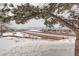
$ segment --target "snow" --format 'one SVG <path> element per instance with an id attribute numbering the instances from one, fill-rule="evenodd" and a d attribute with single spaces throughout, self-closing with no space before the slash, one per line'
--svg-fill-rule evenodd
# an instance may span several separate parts
<path id="1" fill-rule="evenodd" d="M 69 37 L 68 39 L 58 40 L 49 40 L 41 39 L 43 40 L 39 39 L 41 40 L 37 39 L 25 38 L 21 38 L 7 37 L 3 37 L 1 38 L 0 39 L 0 53 L 1 51 L 0 55 L 7 55 L 11 56 L 9 55 L 15 56 L 13 55 L 19 56 L 17 55 L 21 56 L 19 55 L 23 56 L 21 55 L 25 56 L 26 55 L 32 56 L 30 55 L 34 56 L 39 55 L 39 56 L 43 55 L 41 56 L 46 55 L 44 56 L 48 55 L 53 56 L 51 55 L 55 56 L 53 55 L 57 56 L 58 54 L 58 56 L 62 55 L 63 56 L 64 55 L 69 56 L 69 55 L 73 56 L 74 55 L 74 51 L 75 45 L 74 47 L 75 43 L 75 37 Z"/>
<path id="2" fill-rule="evenodd" d="M 4 35 L 2 36 L 11 35 L 19 36 L 23 37 L 23 33 L 21 32 L 14 32 L 16 33 L 12 32 L 14 33 L 8 32 L 2 34 Z"/>
<path id="3" fill-rule="evenodd" d="M 0 40 L 0 49 L 11 48 L 15 46 L 15 44 L 14 46 L 15 42 L 11 40 Z"/>
<path id="4" fill-rule="evenodd" d="M 9 35 L 13 35 L 13 33 L 3 33 L 3 36 Z"/>
<path id="5" fill-rule="evenodd" d="M 23 37 L 22 33 L 20 32 L 16 32 L 17 33 L 14 35 L 19 36 Z"/>

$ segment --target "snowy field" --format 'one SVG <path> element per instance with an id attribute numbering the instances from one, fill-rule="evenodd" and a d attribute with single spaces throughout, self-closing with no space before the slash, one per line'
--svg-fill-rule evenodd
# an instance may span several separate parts
<path id="1" fill-rule="evenodd" d="M 39 39 L 41 40 L 37 39 L 39 40 L 36 39 L 22 38 L 6 37 L 1 37 L 0 40 L 0 55 L 3 56 L 74 56 L 74 51 L 75 45 L 74 47 L 75 43 L 75 37 L 68 37 L 68 39 L 58 40 L 43 40 Z"/>

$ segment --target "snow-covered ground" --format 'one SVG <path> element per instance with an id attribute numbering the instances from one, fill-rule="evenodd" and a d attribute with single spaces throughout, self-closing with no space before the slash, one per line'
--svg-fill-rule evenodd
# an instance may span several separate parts
<path id="1" fill-rule="evenodd" d="M 29 56 L 27 55 L 32 56 L 30 55 L 34 56 L 38 56 L 36 55 L 40 56 L 38 55 L 45 56 L 43 55 L 47 56 L 45 55 L 49 56 L 47 55 L 54 56 L 58 56 L 63 55 L 61 56 L 68 55 L 66 56 L 72 55 L 73 57 L 74 53 L 74 51 L 75 45 L 74 47 L 75 43 L 75 37 L 69 37 L 68 39 L 58 40 L 40 40 L 42 39 L 38 40 L 40 39 L 36 40 L 38 39 L 23 38 L 16 38 L 12 37 L 14 38 L 10 37 L 1 37 L 0 40 L 0 55 L 4 56 L 7 55 L 5 56 L 9 55 L 10 57 L 10 55 L 15 56 L 16 54 L 16 56 L 20 55 L 21 56 L 26 56 L 24 55 Z"/>

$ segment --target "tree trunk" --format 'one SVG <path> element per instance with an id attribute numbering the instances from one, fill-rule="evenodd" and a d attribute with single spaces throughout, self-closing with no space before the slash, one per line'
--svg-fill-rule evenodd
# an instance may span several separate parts
<path id="1" fill-rule="evenodd" d="M 69 28 L 73 31 L 74 31 L 76 35 L 75 48 L 75 55 L 78 56 L 79 56 L 79 28 L 75 27 L 77 26 L 72 25 L 69 23 L 67 23 L 69 22 L 65 20 L 67 19 L 62 19 L 62 18 L 55 15 L 50 12 L 49 12 L 51 16 L 55 17 L 56 19 L 57 17 L 57 20 Z"/>
<path id="2" fill-rule="evenodd" d="M 2 36 L 2 21 L 0 25 L 1 29 L 0 36 Z"/>
<path id="3" fill-rule="evenodd" d="M 79 31 L 78 31 L 74 33 L 76 34 L 76 36 L 75 47 L 75 56 L 79 56 Z"/>

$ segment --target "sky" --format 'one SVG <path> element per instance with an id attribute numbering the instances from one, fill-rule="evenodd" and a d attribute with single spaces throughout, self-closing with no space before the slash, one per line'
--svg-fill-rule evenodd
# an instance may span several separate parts
<path id="1" fill-rule="evenodd" d="M 40 30 L 44 28 L 47 28 L 45 24 L 44 26 L 44 19 L 38 19 L 40 20 L 33 19 L 31 20 L 27 23 L 23 24 L 16 24 L 15 21 L 11 21 L 10 23 L 6 24 L 6 26 L 12 29 L 27 29 L 36 30 Z M 67 27 L 63 27 L 61 28 L 60 24 L 55 24 L 54 27 L 54 29 L 69 29 Z"/>
<path id="2" fill-rule="evenodd" d="M 19 29 L 23 29 L 34 28 L 32 27 L 36 28 L 45 27 L 44 22 L 44 20 L 43 19 L 37 20 L 33 19 L 31 20 L 27 23 L 23 24 L 16 24 L 15 21 L 12 21 L 8 24 L 6 25 L 9 27 L 15 29 L 13 28 Z"/>

